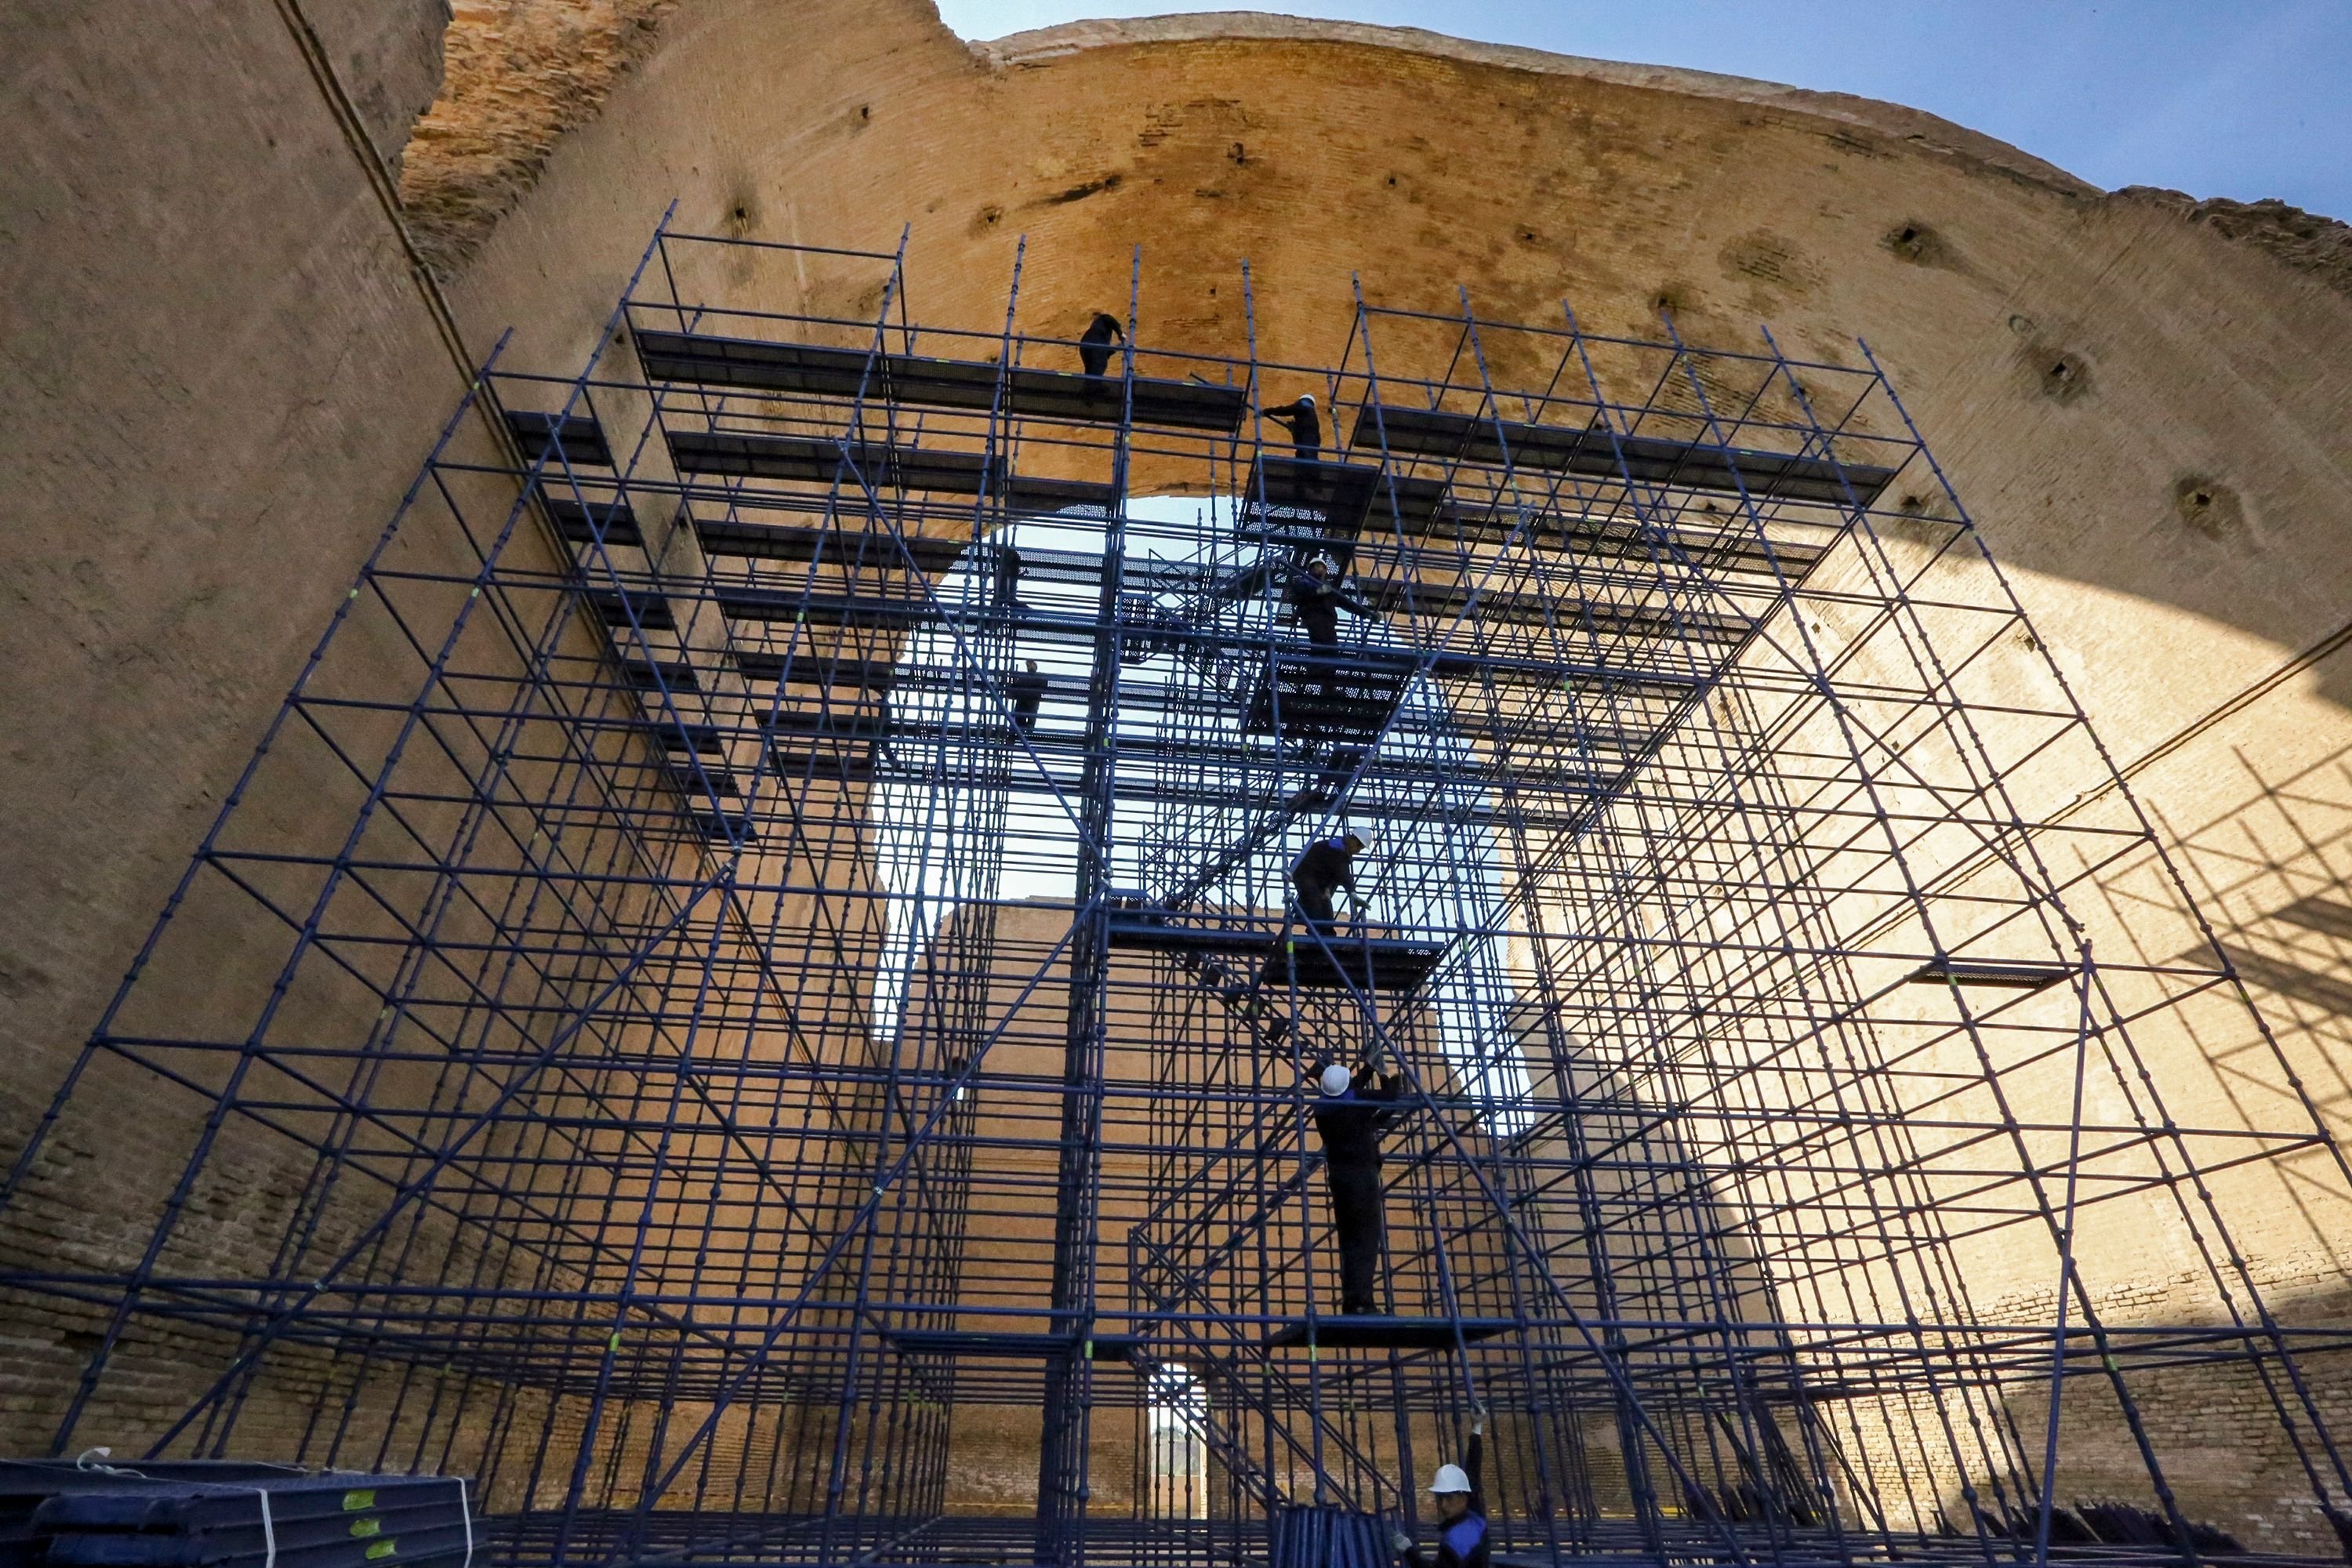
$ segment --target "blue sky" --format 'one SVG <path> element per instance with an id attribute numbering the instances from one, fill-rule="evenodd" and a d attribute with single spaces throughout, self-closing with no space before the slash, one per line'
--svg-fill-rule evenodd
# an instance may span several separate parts
<path id="1" fill-rule="evenodd" d="M 1926 110 L 2017 145 L 2102 187 L 2149 184 L 2247 201 L 2273 195 L 2315 212 L 2352 220 L 2352 0 L 1700 0 L 1601 4 L 1589 0 L 1365 0 L 1350 4 L 1295 3 L 1263 6 L 1305 16 L 1432 28 L 1456 36 L 1607 58 L 1713 70 L 1882 99 Z M 1102 0 L 940 0 L 943 18 L 963 37 L 978 39 L 1084 17 L 1228 8 Z"/>

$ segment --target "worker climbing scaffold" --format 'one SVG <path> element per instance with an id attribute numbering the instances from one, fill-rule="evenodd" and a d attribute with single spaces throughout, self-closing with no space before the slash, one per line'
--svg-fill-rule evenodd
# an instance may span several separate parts
<path id="1" fill-rule="evenodd" d="M 1397 1117 L 1404 1080 L 1399 1073 L 1381 1070 L 1384 1062 L 1376 1055 L 1353 1071 L 1335 1062 L 1318 1070 L 1313 1121 L 1322 1145 L 1326 1177 L 1339 1252 L 1343 1315 L 1370 1315 L 1380 1311 L 1378 1279 L 1385 1237 L 1381 1140 Z"/>

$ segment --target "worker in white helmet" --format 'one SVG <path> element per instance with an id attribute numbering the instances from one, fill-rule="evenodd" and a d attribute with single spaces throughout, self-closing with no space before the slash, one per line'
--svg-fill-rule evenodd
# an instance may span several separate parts
<path id="1" fill-rule="evenodd" d="M 1391 1545 L 1410 1568 L 1488 1568 L 1490 1536 L 1481 1486 L 1485 1407 L 1476 1405 L 1462 1465 L 1441 1465 L 1430 1488 L 1440 1513 L 1439 1544 L 1434 1563 L 1402 1531 L 1391 1538 Z"/>
<path id="2" fill-rule="evenodd" d="M 1402 1075 L 1379 1071 L 1385 1059 L 1377 1052 L 1353 1073 L 1338 1062 L 1323 1065 L 1317 1076 L 1318 1097 L 1312 1114 L 1325 1152 L 1325 1173 L 1340 1259 L 1341 1310 L 1344 1315 L 1376 1314 L 1380 1310 L 1377 1287 L 1384 1235 L 1381 1136 L 1395 1116 L 1402 1088 Z"/>
<path id="3" fill-rule="evenodd" d="M 1261 410 L 1265 418 L 1280 425 L 1291 435 L 1296 457 L 1309 461 L 1319 460 L 1321 443 L 1321 423 L 1316 400 L 1311 394 L 1299 395 L 1293 403 Z"/>

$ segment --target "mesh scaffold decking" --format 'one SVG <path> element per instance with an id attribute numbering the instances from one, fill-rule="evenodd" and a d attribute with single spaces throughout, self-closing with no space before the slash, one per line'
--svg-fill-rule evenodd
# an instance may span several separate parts
<path id="1" fill-rule="evenodd" d="M 1647 341 L 1365 304 L 1331 366 L 1260 360 L 1250 315 L 1222 357 L 1160 352 L 1131 299 L 1105 372 L 1081 374 L 1076 343 L 1023 331 L 1017 263 L 1001 324 L 921 325 L 902 257 L 660 236 L 585 370 L 565 380 L 487 366 L 342 604 L 5 1189 L 10 1310 L 66 1325 L 84 1361 L 27 1443 L 469 1475 L 507 1563 L 1253 1563 L 1281 1540 L 1379 1543 L 1429 1519 L 1423 1488 L 1486 1408 L 1486 1500 L 1511 1553 L 1645 1562 L 2197 1561 L 2220 1550 L 2177 1432 L 2184 1401 L 2256 1408 L 2290 1489 L 2262 1553 L 2333 1556 L 2348 1480 L 2328 1427 L 2341 1335 L 2268 1310 L 2231 1205 L 2282 1161 L 2342 1164 L 2276 1050 L 2250 1052 L 2234 1109 L 2172 1070 L 2206 1019 L 2268 1037 L 1877 363 Z M 1378 1314 L 1342 1318 L 1309 1072 L 1382 1055 L 1398 1069 Z M 1363 915 L 1320 930 L 1295 912 L 1286 870 L 1311 838 L 1358 831 Z M 1292 613 L 1296 572 L 1328 554 L 1360 608 L 1325 640 Z M 95 1150 L 126 1073 L 179 1085 L 186 1110 Z M 103 1179 L 122 1232 L 67 1230 L 57 1192 Z M 2126 1284 L 2186 1268 L 2197 1305 L 2136 1310 Z M 1307 449 L 1256 411 L 1313 393 L 1324 444 Z"/>

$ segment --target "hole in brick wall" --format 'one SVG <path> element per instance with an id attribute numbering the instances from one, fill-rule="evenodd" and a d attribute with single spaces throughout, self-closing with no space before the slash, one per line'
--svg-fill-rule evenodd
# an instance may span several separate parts
<path id="1" fill-rule="evenodd" d="M 2192 474 L 2178 479 L 2173 489 L 2174 508 L 2182 523 L 2195 534 L 2219 542 L 2237 538 L 2245 532 L 2245 517 L 2242 500 L 2232 488 L 2207 475 Z"/>
<path id="2" fill-rule="evenodd" d="M 2061 404 L 2071 404 L 2089 394 L 2092 382 L 2090 365 L 2081 355 L 2043 343 L 2028 343 L 2023 351 L 2028 367 L 2034 373 L 2042 394 Z"/>
<path id="3" fill-rule="evenodd" d="M 1940 265 L 1951 260 L 1949 249 L 1939 232 L 1924 223 L 1911 219 L 1886 232 L 1882 241 L 1885 247 L 1901 258 L 1920 265 Z"/>

